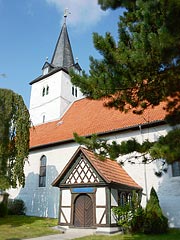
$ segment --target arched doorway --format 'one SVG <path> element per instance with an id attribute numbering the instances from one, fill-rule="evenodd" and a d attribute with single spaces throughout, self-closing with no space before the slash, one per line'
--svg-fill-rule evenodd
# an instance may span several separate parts
<path id="1" fill-rule="evenodd" d="M 74 226 L 77 227 L 89 227 L 93 226 L 93 206 L 92 199 L 86 194 L 80 194 L 76 199 L 74 203 Z"/>

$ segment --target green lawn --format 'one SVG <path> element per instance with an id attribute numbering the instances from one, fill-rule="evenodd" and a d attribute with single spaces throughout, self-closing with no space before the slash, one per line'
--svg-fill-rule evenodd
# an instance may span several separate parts
<path id="1" fill-rule="evenodd" d="M 37 217 L 21 216 L 8 216 L 4 218 L 0 218 L 0 240 L 5 240 L 7 239 L 16 240 L 24 238 L 38 237 L 39 236 L 48 235 L 57 233 L 61 232 L 57 230 L 52 230 L 54 229 L 50 228 L 57 225 L 57 219 L 41 218 Z"/>
<path id="2" fill-rule="evenodd" d="M 37 217 L 19 216 L 8 216 L 5 218 L 0 218 L 0 240 L 5 240 L 9 239 L 14 240 L 19 240 L 25 238 L 31 238 L 45 235 L 49 235 L 53 234 L 60 233 L 58 230 L 54 230 L 50 227 L 56 226 L 57 224 L 57 219 L 41 218 Z M 144 235 L 140 234 L 130 235 L 131 234 L 123 235 L 117 234 L 108 236 L 104 235 L 97 235 L 80 238 L 76 239 L 77 240 L 176 240 L 180 239 L 180 228 L 179 230 L 171 229 L 167 234 L 157 235 Z"/>
<path id="3" fill-rule="evenodd" d="M 118 234 L 107 236 L 95 235 L 97 236 L 91 236 L 80 238 L 75 239 L 78 240 L 179 240 L 180 238 L 180 229 L 176 230 L 175 229 L 171 229 L 167 234 L 156 235 L 152 235 L 136 234 L 132 235 L 130 234 L 122 235 L 124 234 Z"/>

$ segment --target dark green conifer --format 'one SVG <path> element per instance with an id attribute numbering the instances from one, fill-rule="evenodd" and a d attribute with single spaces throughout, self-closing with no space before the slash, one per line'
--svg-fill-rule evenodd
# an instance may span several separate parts
<path id="1" fill-rule="evenodd" d="M 158 234 L 167 232 L 168 228 L 168 221 L 166 217 L 163 214 L 160 206 L 158 197 L 156 192 L 154 188 L 152 187 L 150 194 L 150 198 L 147 204 L 145 209 L 144 222 L 144 232 L 148 234 Z"/>

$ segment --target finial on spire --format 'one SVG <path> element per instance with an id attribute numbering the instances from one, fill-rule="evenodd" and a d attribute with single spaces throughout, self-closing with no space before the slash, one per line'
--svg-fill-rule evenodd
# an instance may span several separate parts
<path id="1" fill-rule="evenodd" d="M 64 20 L 66 24 L 66 19 L 69 14 L 72 14 L 70 13 L 68 8 L 66 8 L 64 12 Z"/>

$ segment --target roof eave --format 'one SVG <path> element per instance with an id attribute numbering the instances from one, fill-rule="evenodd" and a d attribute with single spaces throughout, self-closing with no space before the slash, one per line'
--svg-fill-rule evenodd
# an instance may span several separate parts
<path id="1" fill-rule="evenodd" d="M 44 75 L 42 75 L 38 77 L 29 83 L 29 85 L 31 85 L 43 79 L 52 75 L 57 72 L 62 70 L 63 71 L 68 74 L 69 74 L 68 70 L 62 67 L 57 67 L 48 73 Z"/>
<path id="2" fill-rule="evenodd" d="M 143 190 L 143 188 L 142 187 L 137 185 L 138 186 L 135 186 L 127 184 L 116 182 L 111 181 L 110 184 L 110 185 L 117 186 L 119 189 L 119 187 L 124 189 L 125 188 L 131 189 L 134 190 Z"/>
<path id="3" fill-rule="evenodd" d="M 96 133 L 99 136 L 108 135 L 106 134 L 122 132 L 130 130 L 135 130 L 139 129 L 139 126 L 141 126 L 141 128 L 145 128 L 145 127 L 149 126 L 149 127 L 162 125 L 167 124 L 165 121 L 166 120 L 156 120 L 158 121 L 148 122 L 150 123 L 138 124 L 136 125 L 123 128 L 115 129 L 107 131 Z M 74 138 L 69 138 L 64 140 L 53 142 L 45 144 L 37 145 L 29 148 L 29 151 L 32 151 L 44 148 L 57 146 L 63 144 L 73 142 L 75 141 Z M 89 137 L 93 134 L 87 134 L 89 135 L 85 135 L 84 137 Z"/>

